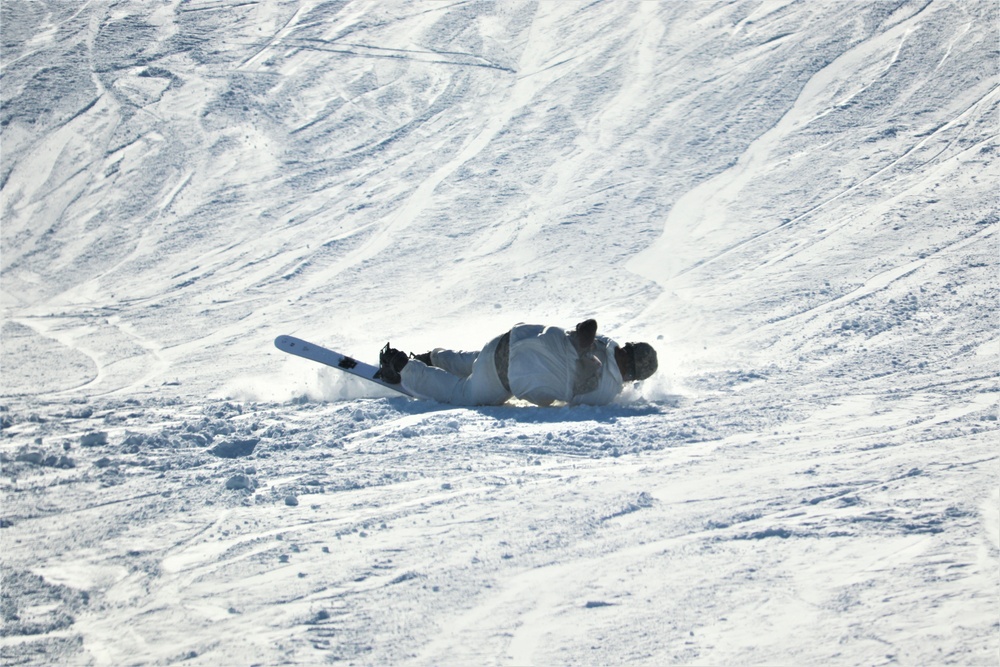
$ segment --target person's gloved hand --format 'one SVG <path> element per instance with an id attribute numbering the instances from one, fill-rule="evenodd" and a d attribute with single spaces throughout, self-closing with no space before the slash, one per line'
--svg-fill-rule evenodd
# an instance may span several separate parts
<path id="1" fill-rule="evenodd" d="M 583 351 L 591 349 L 595 342 L 598 325 L 595 319 L 588 319 L 576 325 L 576 345 L 579 350 Z"/>

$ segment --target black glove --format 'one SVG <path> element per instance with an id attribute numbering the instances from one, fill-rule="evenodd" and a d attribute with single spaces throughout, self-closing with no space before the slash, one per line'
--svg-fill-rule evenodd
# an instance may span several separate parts
<path id="1" fill-rule="evenodd" d="M 591 349 L 595 342 L 598 325 L 595 319 L 589 319 L 577 324 L 575 331 L 576 335 L 575 340 L 578 350 L 583 351 Z"/>
<path id="2" fill-rule="evenodd" d="M 570 335 L 579 353 L 575 375 L 574 388 L 574 395 L 582 395 L 592 392 L 598 388 L 602 371 L 602 363 L 594 353 L 596 334 L 598 325 L 595 319 L 588 319 L 576 325 L 576 329 Z"/>

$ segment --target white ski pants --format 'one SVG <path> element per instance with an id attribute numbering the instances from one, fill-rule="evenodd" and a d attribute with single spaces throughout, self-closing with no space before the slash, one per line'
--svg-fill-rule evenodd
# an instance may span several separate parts
<path id="1" fill-rule="evenodd" d="M 480 351 L 455 351 L 438 348 L 431 352 L 433 368 L 413 359 L 400 372 L 402 386 L 419 397 L 455 405 L 465 406 L 482 405 L 500 405 L 512 396 L 503 386 L 497 373 L 494 359 L 497 346 L 502 336 L 497 336 Z"/>

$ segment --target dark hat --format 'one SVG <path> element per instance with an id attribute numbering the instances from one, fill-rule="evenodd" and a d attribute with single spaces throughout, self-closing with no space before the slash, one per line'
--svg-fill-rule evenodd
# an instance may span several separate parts
<path id="1" fill-rule="evenodd" d="M 657 355 L 655 349 L 647 343 L 642 342 L 634 343 L 630 342 L 625 344 L 624 349 L 628 358 L 632 379 L 637 380 L 645 380 L 654 374 L 658 367 Z"/>

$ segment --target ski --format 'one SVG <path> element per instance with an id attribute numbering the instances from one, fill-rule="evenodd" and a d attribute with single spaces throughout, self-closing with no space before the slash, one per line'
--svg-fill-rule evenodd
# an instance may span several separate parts
<path id="1" fill-rule="evenodd" d="M 391 390 L 407 396 L 414 397 L 407 390 L 400 385 L 389 384 L 377 377 L 378 367 L 358 360 L 351 357 L 316 344 L 288 335 L 280 335 L 274 341 L 275 346 L 283 352 L 326 365 L 374 383 Z"/>

